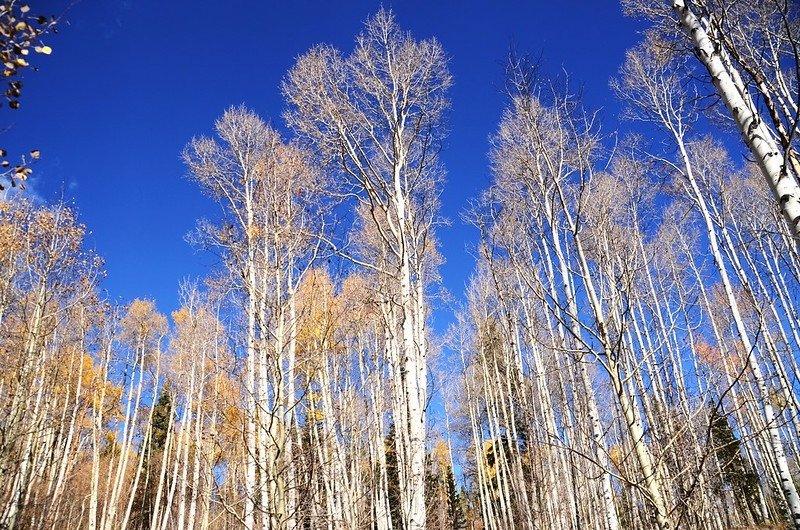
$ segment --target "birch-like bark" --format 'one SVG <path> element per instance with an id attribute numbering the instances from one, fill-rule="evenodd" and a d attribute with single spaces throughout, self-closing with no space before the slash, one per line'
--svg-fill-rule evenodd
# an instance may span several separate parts
<path id="1" fill-rule="evenodd" d="M 685 0 L 672 0 L 672 10 L 695 48 L 697 57 L 707 70 L 718 93 L 724 102 L 746 145 L 751 152 L 763 175 L 796 241 L 800 235 L 800 186 L 785 160 L 768 127 L 761 117 L 749 91 L 730 62 L 723 60 L 724 48 L 715 36 L 710 34 Z M 795 494 L 790 502 L 792 514 L 796 525 L 800 525 L 800 498 Z"/>
<path id="2" fill-rule="evenodd" d="M 287 116 L 291 126 L 304 138 L 322 151 L 330 165 L 344 176 L 345 185 L 333 192 L 356 198 L 361 205 L 358 213 L 364 221 L 367 258 L 350 257 L 354 262 L 379 273 L 383 288 L 381 306 L 386 318 L 387 351 L 392 361 L 393 414 L 397 435 L 395 439 L 399 465 L 401 509 L 405 530 L 418 530 L 425 527 L 425 444 L 427 393 L 427 346 L 425 342 L 426 304 L 424 294 L 426 271 L 435 265 L 431 241 L 440 182 L 436 148 L 441 136 L 440 120 L 446 104 L 444 93 L 451 83 L 441 48 L 434 42 L 417 42 L 398 28 L 391 13 L 383 10 L 368 20 L 352 55 L 346 58 L 329 48 L 316 48 L 298 60 L 282 87 L 292 108 Z"/>

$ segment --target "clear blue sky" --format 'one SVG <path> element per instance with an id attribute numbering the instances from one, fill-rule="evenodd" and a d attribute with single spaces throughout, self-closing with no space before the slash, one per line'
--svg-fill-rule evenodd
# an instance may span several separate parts
<path id="1" fill-rule="evenodd" d="M 35 166 L 34 191 L 49 201 L 63 193 L 76 204 L 81 219 L 92 232 L 89 242 L 106 261 L 108 276 L 103 285 L 113 300 L 126 301 L 139 297 L 154 298 L 163 312 L 175 309 L 179 279 L 205 275 L 214 259 L 195 252 L 183 239 L 199 217 L 216 215 L 217 209 L 187 178 L 178 154 L 191 136 L 210 132 L 214 120 L 229 105 L 245 103 L 282 130 L 283 105 L 278 84 L 297 56 L 321 41 L 349 51 L 365 17 L 377 10 L 381 3 L 360 1 L 227 2 L 154 0 L 84 1 L 76 2 L 65 14 L 59 33 L 45 40 L 54 49 L 51 57 L 36 56 L 39 72 L 27 72 L 20 111 L 0 110 L 4 123 L 14 125 L 0 140 L 11 154 L 41 148 L 42 158 Z M 419 38 L 437 37 L 451 58 L 450 67 L 455 81 L 449 123 L 451 132 L 442 156 L 449 175 L 443 196 L 444 213 L 454 224 L 439 233 L 447 263 L 441 268 L 445 286 L 459 297 L 474 263 L 465 250 L 476 234 L 459 220 L 459 211 L 489 183 L 487 158 L 488 138 L 495 129 L 505 101 L 500 93 L 503 62 L 511 43 L 542 58 L 545 72 L 555 75 L 565 68 L 576 86 L 583 86 L 588 106 L 602 109 L 607 131 L 616 126 L 617 107 L 607 83 L 624 59 L 624 51 L 638 40 L 641 23 L 622 17 L 618 1 L 579 1 L 458 2 L 400 1 L 382 3 L 395 11 L 399 24 Z M 60 14 L 66 9 L 68 1 L 30 2 L 33 14 Z M 437 328 L 448 318 L 439 312 Z"/>

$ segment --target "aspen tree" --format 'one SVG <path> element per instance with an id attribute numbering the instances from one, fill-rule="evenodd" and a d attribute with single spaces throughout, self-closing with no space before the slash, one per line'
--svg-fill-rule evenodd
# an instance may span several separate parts
<path id="1" fill-rule="evenodd" d="M 680 87 L 675 71 L 670 68 L 668 56 L 652 54 L 653 44 L 628 53 L 628 60 L 624 68 L 624 87 L 617 91 L 630 102 L 638 116 L 655 121 L 671 136 L 679 151 L 680 163 L 674 166 L 686 180 L 685 189 L 700 212 L 707 234 L 709 247 L 721 280 L 743 350 L 756 383 L 762 404 L 765 423 L 769 433 L 771 447 L 788 507 L 796 524 L 800 524 L 800 500 L 790 474 L 773 407 L 769 401 L 767 386 L 760 365 L 760 355 L 744 322 L 729 272 L 730 268 L 737 269 L 735 261 L 729 265 L 722 252 L 727 232 L 724 222 L 718 229 L 713 220 L 714 197 L 707 196 L 698 179 L 696 163 L 697 157 L 693 157 L 686 139 L 688 128 L 693 120 L 693 109 Z M 740 277 L 747 284 L 748 279 Z"/>
<path id="2" fill-rule="evenodd" d="M 297 286 L 318 252 L 317 223 L 321 217 L 319 197 L 313 190 L 325 185 L 304 150 L 283 142 L 277 132 L 250 110 L 241 107 L 229 109 L 216 123 L 217 139 L 195 138 L 184 150 L 184 159 L 191 174 L 225 209 L 225 223 L 221 228 L 201 223 L 200 243 L 221 249 L 226 266 L 244 297 L 245 329 L 245 391 L 247 435 L 244 519 L 246 528 L 294 526 L 296 491 L 292 452 L 296 431 L 296 336 L 297 332 L 296 295 Z"/>
<path id="3" fill-rule="evenodd" d="M 391 349 L 393 377 L 393 412 L 397 434 L 396 450 L 400 458 L 401 508 L 405 530 L 425 528 L 425 433 L 427 394 L 426 300 L 424 292 L 433 252 L 433 233 L 442 175 L 436 156 L 443 133 L 440 120 L 447 103 L 444 95 L 451 82 L 444 53 L 436 40 L 417 41 L 398 27 L 391 12 L 382 10 L 368 20 L 352 54 L 346 57 L 332 47 L 318 46 L 299 59 L 284 81 L 283 90 L 290 108 L 286 118 L 295 131 L 318 150 L 330 168 L 342 175 L 341 193 L 357 199 L 362 217 L 371 224 L 387 261 L 367 263 L 369 267 L 378 271 L 388 288 L 383 306 L 388 337 L 397 346 Z"/>

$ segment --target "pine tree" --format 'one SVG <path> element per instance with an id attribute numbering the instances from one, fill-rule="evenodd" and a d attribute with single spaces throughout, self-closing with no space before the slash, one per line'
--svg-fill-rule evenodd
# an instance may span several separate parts
<path id="1" fill-rule="evenodd" d="M 172 399 L 168 389 L 163 388 L 156 403 L 151 423 L 152 427 L 152 434 L 150 440 L 148 451 L 148 457 L 157 451 L 163 450 L 165 445 L 172 412 Z"/>
<path id="2" fill-rule="evenodd" d="M 403 520 L 401 516 L 401 497 L 398 462 L 395 444 L 395 427 L 393 421 L 389 426 L 389 430 L 385 440 L 386 456 L 387 486 L 387 490 L 392 526 L 396 530 L 403 530 Z"/>
<path id="3" fill-rule="evenodd" d="M 448 467 L 446 475 L 446 484 L 448 508 L 448 516 L 451 530 L 462 530 L 466 528 L 466 519 L 464 511 L 463 494 L 458 491 L 452 469 Z"/>
<path id="4" fill-rule="evenodd" d="M 145 450 L 144 463 L 145 474 L 136 493 L 137 499 L 134 505 L 140 507 L 138 518 L 142 525 L 146 525 L 153 513 L 159 472 L 159 467 L 164 449 L 166 445 L 167 437 L 172 416 L 172 397 L 168 389 L 164 386 L 154 407 L 151 423 L 152 434 Z"/>
<path id="5" fill-rule="evenodd" d="M 711 442 L 714 449 L 714 453 L 722 473 L 721 480 L 723 484 L 731 489 L 737 502 L 741 503 L 743 508 L 750 511 L 757 520 L 761 518 L 757 510 L 759 494 L 759 478 L 741 454 L 741 441 L 737 438 L 730 425 L 726 414 L 712 410 L 710 421 Z"/>

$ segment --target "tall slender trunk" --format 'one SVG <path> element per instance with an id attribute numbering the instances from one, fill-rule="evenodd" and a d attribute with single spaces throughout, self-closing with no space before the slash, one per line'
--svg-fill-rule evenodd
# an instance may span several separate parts
<path id="1" fill-rule="evenodd" d="M 724 48 L 716 38 L 710 35 L 685 0 L 672 0 L 672 10 L 697 51 L 696 55 L 708 72 L 717 91 L 724 102 L 746 145 L 751 152 L 770 188 L 797 243 L 800 218 L 800 188 L 795 177 L 790 171 L 783 154 L 773 139 L 773 135 L 758 113 L 756 105 L 738 73 L 732 69 L 731 63 L 723 61 Z M 793 486 L 783 485 L 784 493 L 787 497 L 795 526 L 800 529 L 800 500 L 797 496 L 796 491 L 792 493 Z"/>

